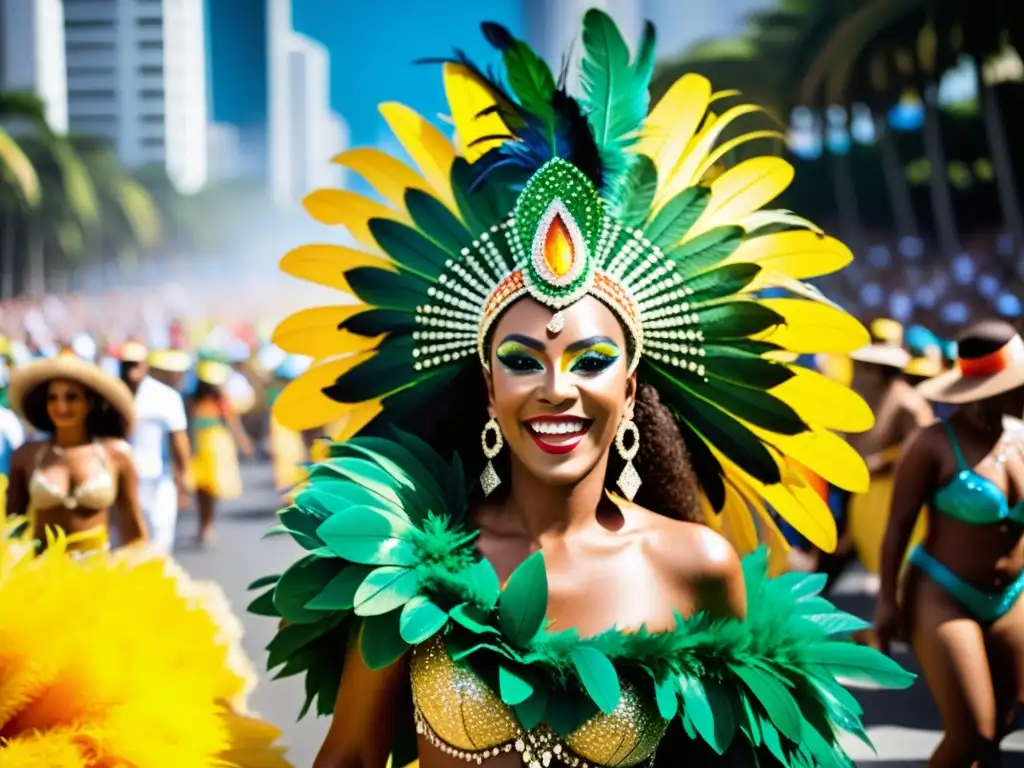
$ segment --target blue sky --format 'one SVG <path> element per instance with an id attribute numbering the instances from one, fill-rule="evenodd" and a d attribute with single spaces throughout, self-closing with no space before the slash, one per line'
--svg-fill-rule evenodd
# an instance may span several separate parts
<path id="1" fill-rule="evenodd" d="M 492 50 L 479 32 L 480 21 L 493 20 L 508 26 L 514 34 L 522 34 L 521 0 L 444 0 L 443 4 L 413 0 L 293 0 L 293 24 L 296 30 L 324 43 L 331 52 L 331 99 L 333 108 L 348 121 L 353 145 L 375 144 L 382 137 L 385 126 L 377 111 L 377 104 L 390 100 L 404 102 L 426 116 L 432 117 L 444 109 L 444 96 L 438 67 L 412 64 L 415 59 L 448 55 L 454 47 L 459 47 L 475 60 L 491 60 Z"/>

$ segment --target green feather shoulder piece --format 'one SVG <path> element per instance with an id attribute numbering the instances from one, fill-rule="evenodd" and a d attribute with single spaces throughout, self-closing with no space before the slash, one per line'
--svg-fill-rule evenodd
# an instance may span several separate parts
<path id="1" fill-rule="evenodd" d="M 343 649 L 356 628 L 364 661 L 372 668 L 389 667 L 412 647 L 440 636 L 455 662 L 498 684 L 495 692 L 513 709 L 525 732 L 543 723 L 565 736 L 594 714 L 616 709 L 623 676 L 645 687 L 665 721 L 679 721 L 687 739 L 719 755 L 743 753 L 786 766 L 851 765 L 839 743 L 843 731 L 867 741 L 857 703 L 839 681 L 856 681 L 889 688 L 909 687 L 914 677 L 881 653 L 849 642 L 848 634 L 866 625 L 819 596 L 825 577 L 790 574 L 768 580 L 766 551 L 762 548 L 743 559 L 749 616 L 744 620 L 714 619 L 704 613 L 678 618 L 672 632 L 608 632 L 582 639 L 575 631 L 550 632 L 545 624 L 548 590 L 543 558 L 539 551 L 521 563 L 502 588 L 493 567 L 476 553 L 473 533 L 466 530 L 467 488 L 460 463 L 446 464 L 425 442 L 398 432 L 393 440 L 360 436 L 332 448 L 331 458 L 313 467 L 309 483 L 283 512 L 273 532 L 290 535 L 307 553 L 284 573 L 254 582 L 252 589 L 267 589 L 249 605 L 252 612 L 284 620 L 269 647 L 269 668 L 282 676 L 305 674 L 307 700 L 300 717 L 315 703 L 319 715 L 331 714 L 342 671 Z M 395 744 L 396 763 L 415 755 Z"/>

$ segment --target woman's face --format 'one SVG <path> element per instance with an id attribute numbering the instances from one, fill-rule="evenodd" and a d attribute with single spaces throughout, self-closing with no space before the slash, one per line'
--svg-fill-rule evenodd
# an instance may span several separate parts
<path id="1" fill-rule="evenodd" d="M 553 485 L 575 484 L 589 474 L 606 457 L 622 418 L 632 418 L 637 377 L 629 375 L 625 332 L 613 312 L 594 297 L 586 297 L 561 312 L 566 320 L 560 333 L 553 335 L 547 329 L 553 313 L 550 309 L 530 299 L 521 300 L 507 310 L 496 325 L 492 338 L 488 382 L 490 415 L 497 419 L 509 449 L 524 467 L 536 477 Z"/>
<path id="2" fill-rule="evenodd" d="M 49 384 L 47 394 L 47 412 L 50 419 L 56 428 L 77 427 L 86 420 L 92 408 L 91 398 L 83 386 L 75 382 L 63 380 L 55 380 Z"/>

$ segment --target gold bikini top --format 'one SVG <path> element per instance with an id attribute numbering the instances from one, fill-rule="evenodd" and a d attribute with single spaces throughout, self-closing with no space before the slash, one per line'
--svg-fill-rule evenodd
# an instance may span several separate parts
<path id="1" fill-rule="evenodd" d="M 41 466 L 42 462 L 51 452 L 57 456 L 63 455 L 63 450 L 48 443 L 42 447 L 36 458 L 36 466 L 29 483 L 29 495 L 33 508 L 37 510 L 48 510 L 63 507 L 70 510 L 80 508 L 97 511 L 111 507 L 117 499 L 117 482 L 108 469 L 105 454 L 99 443 L 94 443 L 98 468 L 74 489 L 62 489 L 45 476 Z"/>
<path id="2" fill-rule="evenodd" d="M 612 713 L 597 713 L 564 740 L 544 725 L 525 733 L 510 708 L 472 672 L 452 660 L 441 639 L 437 638 L 413 649 L 410 671 L 417 732 L 443 752 L 466 761 L 481 764 L 485 759 L 516 750 L 530 768 L 547 768 L 553 760 L 572 768 L 629 768 L 645 762 L 652 764 L 659 743 L 669 723 L 661 718 L 653 698 L 642 697 L 636 687 L 623 680 L 619 705 Z"/>

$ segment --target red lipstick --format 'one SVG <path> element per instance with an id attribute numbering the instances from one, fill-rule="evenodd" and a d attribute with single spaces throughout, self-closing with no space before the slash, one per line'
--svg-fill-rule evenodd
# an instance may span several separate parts
<path id="1" fill-rule="evenodd" d="M 557 415 L 553 414 L 526 420 L 524 423 L 537 446 L 545 452 L 554 455 L 564 455 L 569 453 L 580 444 L 591 426 L 592 420 L 576 416 L 563 414 Z M 571 432 L 560 431 L 556 432 L 545 430 L 544 425 L 576 424 L 580 426 Z"/>

